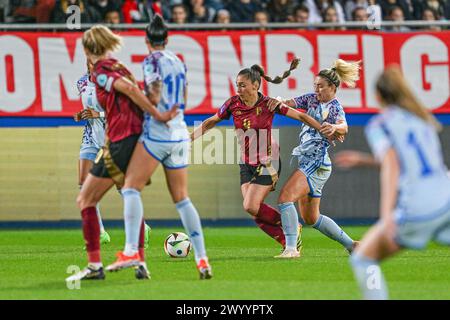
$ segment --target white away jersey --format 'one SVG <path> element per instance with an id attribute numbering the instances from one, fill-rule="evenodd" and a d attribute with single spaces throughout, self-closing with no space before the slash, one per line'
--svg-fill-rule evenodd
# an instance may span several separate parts
<path id="1" fill-rule="evenodd" d="M 89 145 L 98 148 L 102 147 L 104 145 L 105 135 L 105 118 L 96 118 L 87 120 L 83 133 L 83 137 L 82 142 L 83 145 Z M 77 82 L 77 86 L 82 102 L 84 109 L 91 109 L 98 112 L 102 112 L 104 111 L 98 102 L 96 94 L 95 84 L 89 80 L 89 75 L 85 74 L 84 76 L 80 78 Z"/>
<path id="2" fill-rule="evenodd" d="M 386 109 L 383 113 L 374 117 L 367 126 L 365 131 L 368 142 L 376 159 L 381 162 L 389 149 L 393 148 L 398 156 L 400 171 L 397 205 L 399 218 L 406 221 L 427 219 L 437 215 L 442 211 L 450 208 L 450 180 L 447 174 L 447 169 L 444 163 L 439 138 L 433 126 L 407 111 L 398 107 L 392 107 Z"/>
<path id="3" fill-rule="evenodd" d="M 185 101 L 184 99 L 186 84 L 186 66 L 175 54 L 167 50 L 155 51 L 145 58 L 143 62 L 144 83 L 147 91 L 149 85 L 156 81 L 162 81 L 161 99 L 156 108 L 161 112 L 165 112 L 172 108 L 175 104 L 179 104 L 179 112 L 177 116 L 166 124 L 160 122 L 153 119 L 149 114 L 145 113 L 144 118 L 144 135 L 147 139 L 155 141 L 166 142 L 182 141 L 189 140 L 189 135 L 184 118 Z"/>

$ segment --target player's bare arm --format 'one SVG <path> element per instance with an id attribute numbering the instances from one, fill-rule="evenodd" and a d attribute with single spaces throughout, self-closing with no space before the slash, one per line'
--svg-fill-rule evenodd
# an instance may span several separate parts
<path id="1" fill-rule="evenodd" d="M 80 111 L 78 112 L 73 115 L 74 121 L 79 122 L 82 118 L 81 119 L 82 111 Z"/>
<path id="2" fill-rule="evenodd" d="M 380 163 L 370 154 L 368 153 L 351 150 L 343 150 L 345 151 L 338 152 L 334 158 L 334 163 L 339 167 L 344 169 L 348 169 L 356 167 L 379 167 Z"/>
<path id="3" fill-rule="evenodd" d="M 296 107 L 296 103 L 294 99 L 285 99 L 287 100 L 282 100 L 283 103 L 288 106 L 292 108 L 295 108 Z"/>
<path id="4" fill-rule="evenodd" d="M 90 109 L 86 109 L 81 112 L 81 119 L 85 120 L 90 119 L 100 118 L 100 112 L 95 111 L 95 110 Z"/>
<path id="5" fill-rule="evenodd" d="M 144 111 L 148 112 L 152 117 L 161 122 L 166 122 L 172 120 L 177 114 L 179 105 L 174 105 L 168 112 L 160 113 L 156 108 L 134 83 L 125 78 L 121 78 L 114 82 L 114 89 L 126 95 L 138 106 Z"/>
<path id="6" fill-rule="evenodd" d="M 211 117 L 202 122 L 202 124 L 191 133 L 191 140 L 193 141 L 204 134 L 215 126 L 220 122 L 223 120 L 216 115 L 215 115 Z"/>
<path id="7" fill-rule="evenodd" d="M 399 176 L 400 170 L 398 158 L 396 151 L 391 147 L 386 153 L 381 163 L 380 178 L 380 216 L 382 220 L 388 221 L 392 221 L 394 208 L 395 208 L 397 203 L 398 185 Z"/>
<path id="8" fill-rule="evenodd" d="M 347 123 L 343 120 L 339 120 L 336 124 L 331 124 L 327 122 L 323 122 L 321 127 L 319 131 L 320 131 L 320 133 L 326 136 L 330 136 L 334 135 L 341 136 L 345 136 L 348 132 L 348 127 Z"/>
<path id="9" fill-rule="evenodd" d="M 152 104 L 156 105 L 160 102 L 161 98 L 162 85 L 162 81 L 158 80 L 151 83 L 147 86 L 148 92 L 147 97 L 150 101 Z"/>
<path id="10" fill-rule="evenodd" d="M 291 108 L 289 108 L 287 114 L 286 112 L 286 116 L 296 120 L 298 120 L 315 129 L 319 131 L 321 127 L 321 124 L 316 120 L 307 114 L 296 110 Z"/>

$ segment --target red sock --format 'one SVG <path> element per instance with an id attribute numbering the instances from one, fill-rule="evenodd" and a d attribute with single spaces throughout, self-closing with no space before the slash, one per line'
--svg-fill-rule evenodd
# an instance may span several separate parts
<path id="1" fill-rule="evenodd" d="M 270 206 L 263 203 L 261 203 L 257 216 L 257 218 L 266 223 L 275 226 L 280 226 L 281 224 L 281 216 L 279 212 L 277 210 Z"/>
<path id="2" fill-rule="evenodd" d="M 144 247 L 145 235 L 145 223 L 143 219 L 142 221 L 140 230 L 139 241 L 139 252 L 140 260 L 141 262 L 145 262 L 145 251 Z"/>
<path id="3" fill-rule="evenodd" d="M 255 218 L 255 222 L 262 231 L 263 231 L 271 237 L 278 242 L 284 247 L 286 242 L 285 241 L 285 236 L 282 228 L 281 225 L 274 226 L 266 223 L 260 219 L 259 218 Z"/>
<path id="4" fill-rule="evenodd" d="M 96 207 L 89 207 L 81 210 L 83 234 L 86 244 L 87 251 L 88 255 L 88 259 L 90 263 L 101 263 L 100 250 L 100 230 Z"/>

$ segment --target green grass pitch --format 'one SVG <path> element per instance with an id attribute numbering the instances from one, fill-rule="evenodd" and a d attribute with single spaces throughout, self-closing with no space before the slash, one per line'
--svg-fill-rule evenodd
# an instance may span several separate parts
<path id="1" fill-rule="evenodd" d="M 215 277 L 207 281 L 199 281 L 192 253 L 185 259 L 173 259 L 166 256 L 163 250 L 163 240 L 171 231 L 182 231 L 182 228 L 154 228 L 151 235 L 150 247 L 147 251 L 147 262 L 153 278 L 149 281 L 135 281 L 133 270 L 126 270 L 116 273 L 106 273 L 106 281 L 93 281 L 81 282 L 81 289 L 68 290 L 64 279 L 68 276 L 67 269 L 70 265 L 86 266 L 86 259 L 80 230 L 0 231 L 0 299 L 189 299 L 248 299 L 252 300 L 267 299 L 359 299 L 359 293 L 348 263 L 348 253 L 337 243 L 330 240 L 312 228 L 305 228 L 303 233 L 304 249 L 302 258 L 295 260 L 279 260 L 272 258 L 281 250 L 277 244 L 255 227 L 242 228 L 204 228 L 208 253 Z M 432 244 L 423 252 L 406 251 L 382 264 L 392 299 L 450 299 L 450 249 Z M 122 229 L 109 229 L 113 242 L 104 246 L 102 256 L 104 264 L 112 262 L 116 251 L 122 248 L 124 237 Z M 368 228 L 347 226 L 346 231 L 358 240 Z"/>

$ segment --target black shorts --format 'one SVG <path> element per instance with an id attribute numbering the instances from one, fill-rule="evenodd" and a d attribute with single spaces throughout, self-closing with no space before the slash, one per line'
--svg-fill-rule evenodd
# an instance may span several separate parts
<path id="1" fill-rule="evenodd" d="M 254 166 L 247 164 L 240 164 L 240 181 L 241 185 L 247 183 L 269 186 L 272 185 L 272 191 L 275 190 L 275 187 L 281 172 L 281 159 L 277 163 L 273 163 L 268 165 L 262 165 Z"/>
<path id="2" fill-rule="evenodd" d="M 107 142 L 98 155 L 90 172 L 94 176 L 102 178 L 112 178 L 119 190 L 123 185 L 124 179 L 127 168 L 132 156 L 135 147 L 140 135 L 133 135 L 116 142 Z"/>

